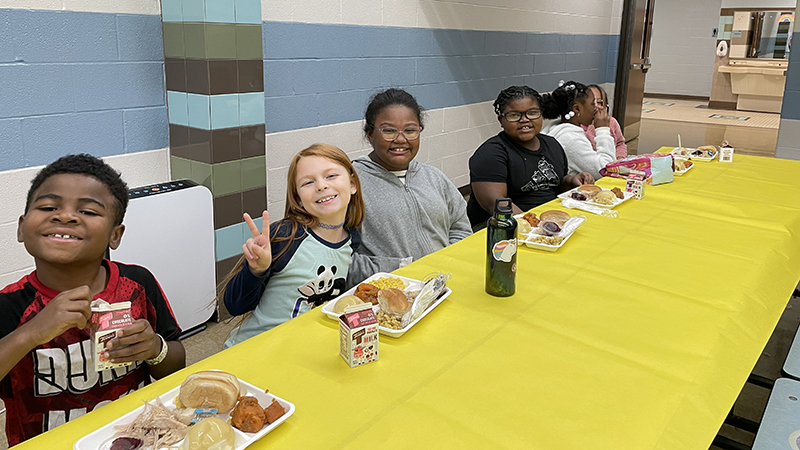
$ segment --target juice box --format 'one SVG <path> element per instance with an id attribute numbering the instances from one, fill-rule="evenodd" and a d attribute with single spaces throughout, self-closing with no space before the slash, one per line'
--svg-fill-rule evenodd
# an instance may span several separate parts
<path id="1" fill-rule="evenodd" d="M 121 302 L 110 304 L 101 299 L 96 299 L 91 304 L 92 317 L 91 318 L 91 329 L 90 333 L 92 342 L 93 356 L 96 371 L 100 371 L 120 367 L 129 366 L 132 362 L 122 363 L 112 363 L 104 358 L 102 354 L 105 350 L 107 342 L 116 337 L 118 329 L 131 325 L 133 321 L 130 302 Z"/>
<path id="2" fill-rule="evenodd" d="M 379 355 L 378 348 L 379 331 L 376 317 L 370 303 L 366 303 L 345 308 L 345 312 L 339 316 L 340 354 L 350 367 L 354 367 L 378 360 Z"/>

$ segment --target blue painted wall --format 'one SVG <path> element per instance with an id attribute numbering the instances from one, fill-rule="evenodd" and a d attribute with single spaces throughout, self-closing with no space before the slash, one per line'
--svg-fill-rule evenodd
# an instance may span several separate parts
<path id="1" fill-rule="evenodd" d="M 785 87 L 781 116 L 782 119 L 789 119 L 800 120 L 800 41 L 797 40 L 800 38 L 800 32 L 794 32 L 792 41 L 794 45 L 790 54 Z M 796 142 L 795 145 L 800 145 Z"/>
<path id="2" fill-rule="evenodd" d="M 168 147 L 168 127 L 164 88 L 162 35 L 160 16 L 10 9 L 0 9 L 0 136 L 0 171 L 49 163 L 65 153 L 81 151 L 106 156 Z"/>
<path id="3" fill-rule="evenodd" d="M 553 90 L 561 79 L 572 79 L 587 83 L 613 82 L 619 36 L 432 29 L 274 22 L 263 22 L 266 129 L 268 133 L 331 124 L 360 119 L 371 94 L 382 88 L 401 87 L 414 94 L 426 109 L 433 109 L 493 100 L 505 86 L 526 84 L 541 91 Z"/>

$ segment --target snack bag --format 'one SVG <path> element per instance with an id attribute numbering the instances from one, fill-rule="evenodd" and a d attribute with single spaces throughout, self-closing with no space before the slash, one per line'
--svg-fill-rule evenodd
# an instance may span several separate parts
<path id="1" fill-rule="evenodd" d="M 633 155 L 621 160 L 612 162 L 608 164 L 600 170 L 600 175 L 621 178 L 627 178 L 632 171 L 636 171 L 643 172 L 648 184 L 654 185 L 668 183 L 674 181 L 673 166 L 673 158 L 671 154 L 644 154 L 642 155 Z"/>
<path id="2" fill-rule="evenodd" d="M 106 360 L 102 356 L 107 342 L 115 337 L 118 329 L 131 325 L 133 321 L 130 302 L 120 302 L 111 304 L 101 299 L 96 299 L 90 305 L 92 313 L 91 320 L 91 336 L 95 367 L 98 372 L 108 369 L 127 366 L 132 362 L 122 363 L 112 363 Z"/>

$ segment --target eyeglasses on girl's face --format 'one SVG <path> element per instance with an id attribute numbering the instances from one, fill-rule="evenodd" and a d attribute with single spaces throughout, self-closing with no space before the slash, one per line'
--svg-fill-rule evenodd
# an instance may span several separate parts
<path id="1" fill-rule="evenodd" d="M 409 141 L 416 140 L 420 135 L 422 128 L 408 127 L 403 130 L 399 130 L 395 128 L 381 128 L 377 129 L 381 134 L 382 137 L 387 141 L 393 141 L 397 139 L 401 134 Z"/>
<path id="2" fill-rule="evenodd" d="M 513 111 L 509 111 L 499 115 L 505 118 L 509 122 L 517 122 L 521 120 L 524 113 L 526 119 L 533 120 L 537 119 L 541 117 L 541 109 L 532 108 L 524 112 Z"/>

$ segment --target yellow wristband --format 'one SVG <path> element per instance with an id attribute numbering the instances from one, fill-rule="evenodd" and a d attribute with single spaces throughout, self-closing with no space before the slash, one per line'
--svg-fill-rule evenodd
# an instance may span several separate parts
<path id="1" fill-rule="evenodd" d="M 151 359 L 145 360 L 146 364 L 153 366 L 159 364 L 166 358 L 168 351 L 168 347 L 167 343 L 161 335 L 157 334 L 162 343 L 162 347 L 160 353 L 155 357 Z"/>

